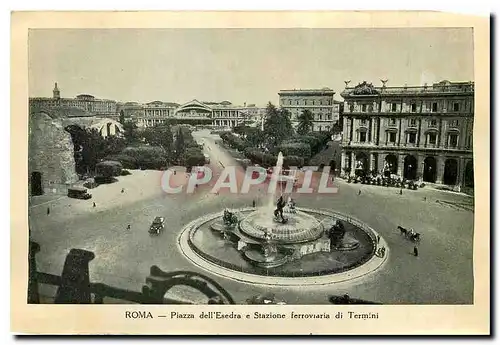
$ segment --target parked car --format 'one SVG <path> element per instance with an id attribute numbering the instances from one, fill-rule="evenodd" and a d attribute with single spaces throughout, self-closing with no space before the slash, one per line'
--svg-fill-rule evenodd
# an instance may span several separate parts
<path id="1" fill-rule="evenodd" d="M 159 234 L 164 228 L 164 224 L 165 220 L 164 217 L 156 217 L 153 221 L 150 227 L 149 232 L 151 234 Z"/>
<path id="2" fill-rule="evenodd" d="M 265 304 L 269 305 L 270 304 L 283 305 L 287 304 L 286 301 L 275 298 L 277 297 L 272 293 L 265 293 L 263 294 L 257 295 L 247 299 L 245 304 L 261 304 L 259 305 Z"/>
<path id="3" fill-rule="evenodd" d="M 68 188 L 68 197 L 73 198 L 85 200 L 91 199 L 92 197 L 92 195 L 88 193 L 86 188 L 80 187 L 70 187 L 72 188 Z"/>

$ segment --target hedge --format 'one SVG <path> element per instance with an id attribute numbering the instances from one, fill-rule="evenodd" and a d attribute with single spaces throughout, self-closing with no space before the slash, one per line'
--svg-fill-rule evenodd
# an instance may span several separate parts
<path id="1" fill-rule="evenodd" d="M 137 169 L 138 165 L 137 163 L 137 159 L 131 156 L 121 153 L 120 154 L 112 155 L 106 157 L 105 159 L 108 160 L 112 160 L 117 161 L 121 163 L 124 169 Z"/>
<path id="2" fill-rule="evenodd" d="M 220 136 L 223 141 L 232 147 L 233 147 L 241 151 L 246 150 L 244 149 L 248 146 L 247 145 L 244 140 L 230 132 L 225 132 L 227 133 L 222 133 Z"/>
<path id="3" fill-rule="evenodd" d="M 277 156 L 267 153 L 265 153 L 257 149 L 252 148 L 245 150 L 245 155 L 253 164 L 257 164 L 261 166 L 266 168 L 275 166 L 277 161 Z M 305 161 L 303 157 L 295 156 L 284 156 L 283 162 L 283 166 L 286 168 L 294 166 L 295 167 L 300 167 L 304 166 Z"/>
<path id="4" fill-rule="evenodd" d="M 199 148 L 195 147 L 189 147 L 185 153 L 185 162 L 187 167 L 199 166 L 203 166 L 205 163 L 205 157 L 203 153 Z"/>
<path id="5" fill-rule="evenodd" d="M 277 157 L 267 153 L 261 151 L 261 150 L 253 148 L 247 148 L 245 151 L 245 156 L 253 162 L 251 163 L 258 164 L 264 167 L 268 167 L 275 166 L 277 159 Z"/>
<path id="6" fill-rule="evenodd" d="M 282 146 L 294 143 L 304 143 L 308 144 L 311 150 L 311 156 L 315 155 L 323 149 L 330 139 L 330 134 L 327 132 L 313 132 L 306 135 L 299 135 L 287 140 L 282 142 Z"/>
<path id="7" fill-rule="evenodd" d="M 108 161 L 103 161 L 96 164 L 96 174 L 97 176 L 107 178 L 116 176 L 120 176 L 122 169 L 122 165 L 120 162 L 116 161 L 106 160 Z"/>
<path id="8" fill-rule="evenodd" d="M 127 147 L 122 151 L 122 155 L 131 157 L 135 160 L 136 164 L 135 169 L 139 168 L 144 169 L 161 169 L 168 166 L 168 162 L 166 158 L 166 152 L 163 148 L 154 146 L 137 146 L 135 147 Z"/>
<path id="9" fill-rule="evenodd" d="M 287 143 L 279 146 L 277 150 L 281 151 L 284 156 L 297 156 L 305 158 L 310 158 L 311 156 L 311 148 L 309 144 L 308 143 L 300 142 L 296 142 L 292 143 Z"/>
<path id="10" fill-rule="evenodd" d="M 304 166 L 305 161 L 303 157 L 295 156 L 285 156 L 284 159 L 283 165 L 288 168 L 293 166 L 294 167 L 300 167 Z"/>

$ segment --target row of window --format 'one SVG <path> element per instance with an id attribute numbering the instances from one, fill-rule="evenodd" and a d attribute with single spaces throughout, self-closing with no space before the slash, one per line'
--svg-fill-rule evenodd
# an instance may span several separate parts
<path id="1" fill-rule="evenodd" d="M 325 114 L 324 117 L 321 113 L 316 116 L 313 116 L 313 121 L 332 121 L 332 115 L 330 114 Z M 297 113 L 296 116 L 297 117 L 298 117 Z"/>
<path id="2" fill-rule="evenodd" d="M 293 100 L 289 99 L 288 101 L 286 100 L 282 100 L 281 103 L 283 105 L 328 105 L 332 105 L 332 100 L 303 100 L 301 101 L 297 100 Z"/>
<path id="3" fill-rule="evenodd" d="M 112 112 L 116 111 L 116 104 L 105 103 L 83 102 L 73 102 L 68 102 L 62 103 L 66 106 L 80 108 L 92 111 L 107 111 Z M 45 106 L 57 106 L 61 105 L 61 101 L 43 101 L 39 102 L 35 102 Z"/>
<path id="4" fill-rule="evenodd" d="M 429 119 L 427 120 L 428 124 L 428 127 L 437 127 L 437 120 L 435 119 Z M 458 127 L 459 125 L 459 120 L 452 120 L 448 122 L 450 127 Z M 417 119 L 408 119 L 409 123 L 409 127 L 416 127 L 417 125 Z M 396 126 L 396 119 L 394 118 L 389 118 L 388 121 L 389 126 Z M 360 119 L 360 125 L 365 126 L 369 123 L 367 119 Z"/>
<path id="5" fill-rule="evenodd" d="M 458 134 L 454 133 L 449 133 L 447 139 L 447 147 L 454 148 L 458 147 Z M 435 145 L 437 144 L 437 133 L 429 132 L 426 136 L 426 144 Z M 405 139 L 406 144 L 417 144 L 417 133 L 409 132 L 411 133 L 406 133 L 406 141 Z M 395 144 L 397 139 L 397 132 L 389 132 L 387 138 L 386 144 L 388 143 Z M 359 136 L 358 141 L 361 143 L 367 143 L 367 132 L 359 132 Z"/>
<path id="6" fill-rule="evenodd" d="M 243 117 L 244 115 L 243 113 L 235 111 L 227 111 L 225 112 L 214 112 L 214 117 Z"/>
<path id="7" fill-rule="evenodd" d="M 361 107 L 361 112 L 373 112 L 373 105 L 362 104 Z M 454 104 L 453 102 L 453 112 L 459 112 L 461 107 L 459 102 L 455 102 Z M 431 105 L 431 112 L 438 112 L 438 103 L 434 101 Z M 393 112 L 397 112 L 397 107 L 398 103 L 391 103 L 390 107 L 390 111 Z M 410 112 L 417 112 L 417 104 L 413 102 L 410 106 Z M 353 112 L 355 106 L 351 104 L 350 109 L 351 107 L 351 112 Z"/>

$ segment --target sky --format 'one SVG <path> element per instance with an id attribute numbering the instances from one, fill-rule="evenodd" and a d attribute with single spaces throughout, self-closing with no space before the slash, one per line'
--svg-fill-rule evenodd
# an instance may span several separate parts
<path id="1" fill-rule="evenodd" d="M 418 85 L 446 80 L 455 81 L 473 81 L 473 31 L 467 28 L 406 29 L 107 29 L 43 29 L 29 30 L 29 97 L 51 97 L 54 82 L 58 83 L 62 97 L 74 97 L 79 94 L 90 94 L 100 98 L 122 101 L 150 102 L 155 100 L 182 103 L 195 99 L 203 101 L 229 101 L 235 104 L 251 104 L 264 105 L 270 101 L 277 104 L 279 90 L 330 87 L 336 92 L 335 99 L 342 100 L 340 93 L 345 87 L 344 80 L 351 80 L 350 87 L 364 81 L 371 82 L 376 86 L 381 85 L 380 79 L 389 79 L 387 86 Z"/>

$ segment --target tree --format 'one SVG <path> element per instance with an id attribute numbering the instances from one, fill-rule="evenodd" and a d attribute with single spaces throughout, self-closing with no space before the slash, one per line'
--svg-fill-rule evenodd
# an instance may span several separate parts
<path id="1" fill-rule="evenodd" d="M 105 148 L 103 153 L 99 155 L 101 159 L 102 158 L 109 155 L 114 155 L 120 153 L 126 146 L 126 144 L 125 139 L 117 136 L 107 136 L 105 139 Z"/>
<path id="2" fill-rule="evenodd" d="M 273 104 L 269 102 L 267 106 L 266 111 L 264 126 L 264 139 L 267 145 L 273 147 L 277 146 L 283 140 L 292 136 L 294 132 L 291 122 L 290 117 L 290 113 L 285 109 L 277 109 Z"/>
<path id="3" fill-rule="evenodd" d="M 172 151 L 173 137 L 170 125 L 159 125 L 154 127 L 146 128 L 142 134 L 143 138 L 144 138 L 145 142 L 152 146 L 158 146 L 162 147 L 165 151 L 170 152 Z"/>
<path id="4" fill-rule="evenodd" d="M 332 126 L 331 130 L 332 134 L 337 134 L 342 133 L 342 125 L 339 120 L 339 122 L 337 122 Z"/>
<path id="5" fill-rule="evenodd" d="M 97 162 L 104 157 L 106 145 L 105 144 L 105 139 L 101 135 L 97 129 L 87 129 L 86 131 L 82 149 L 82 156 L 83 164 L 87 172 L 91 172 L 95 170 Z"/>
<path id="6" fill-rule="evenodd" d="M 263 133 L 260 128 L 250 127 L 247 129 L 246 140 L 247 146 L 254 147 L 259 147 L 262 143 Z"/>
<path id="7" fill-rule="evenodd" d="M 119 117 L 119 121 L 123 126 L 125 123 L 125 115 L 123 110 L 120 110 Z"/>
<path id="8" fill-rule="evenodd" d="M 187 167 L 199 166 L 203 166 L 205 163 L 205 158 L 202 151 L 200 149 L 192 147 L 187 150 L 185 155 L 186 157 L 185 162 Z"/>
<path id="9" fill-rule="evenodd" d="M 240 135 L 246 135 L 246 133 L 249 127 L 243 124 L 238 124 L 233 128 L 233 132 Z"/>
<path id="10" fill-rule="evenodd" d="M 137 130 L 138 128 L 136 124 L 132 121 L 127 121 L 123 124 L 124 134 L 125 140 L 128 145 L 133 144 L 138 142 L 139 138 L 138 132 Z"/>
<path id="11" fill-rule="evenodd" d="M 298 118 L 299 122 L 297 129 L 297 133 L 303 135 L 309 133 L 313 127 L 313 119 L 314 119 L 313 115 L 310 110 L 306 109 L 301 112 Z"/>
<path id="12" fill-rule="evenodd" d="M 175 159 L 180 163 L 182 160 L 186 147 L 183 130 L 182 131 L 182 127 L 180 127 L 177 132 L 175 140 Z"/>

